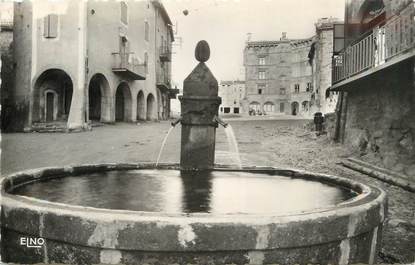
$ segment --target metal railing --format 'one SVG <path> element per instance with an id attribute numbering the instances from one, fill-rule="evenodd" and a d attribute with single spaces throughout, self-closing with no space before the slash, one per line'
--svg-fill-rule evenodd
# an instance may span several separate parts
<path id="1" fill-rule="evenodd" d="M 158 85 L 162 85 L 169 89 L 170 87 L 170 78 L 169 74 L 163 71 L 159 71 L 161 72 L 157 73 L 156 80 Z"/>
<path id="2" fill-rule="evenodd" d="M 399 15 L 393 17 L 380 27 L 374 28 L 370 34 L 358 40 L 353 44 L 347 47 L 339 54 L 333 57 L 333 84 L 337 83 L 369 69 L 383 64 L 394 57 L 404 53 L 408 50 L 415 47 L 415 4 L 411 3 L 407 7 L 403 9 Z"/>
<path id="3" fill-rule="evenodd" d="M 1 30 L 12 30 L 13 28 L 13 20 L 0 20 L 0 26 Z"/>
<path id="4" fill-rule="evenodd" d="M 112 52 L 113 59 L 113 63 L 112 67 L 113 71 L 124 71 L 126 70 L 143 77 L 145 77 L 146 73 L 146 68 L 145 64 L 140 62 L 133 52 L 126 53 L 114 52 L 113 54 Z"/>
<path id="5" fill-rule="evenodd" d="M 162 61 L 169 61 L 170 63 L 172 54 L 170 47 L 166 46 L 162 46 L 159 48 L 159 52 L 160 58 Z"/>

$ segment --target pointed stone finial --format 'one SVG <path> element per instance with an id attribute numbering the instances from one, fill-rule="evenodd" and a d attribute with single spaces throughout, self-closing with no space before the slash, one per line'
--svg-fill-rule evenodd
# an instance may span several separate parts
<path id="1" fill-rule="evenodd" d="M 210 50 L 209 45 L 206 40 L 202 40 L 198 42 L 195 51 L 195 56 L 196 60 L 202 63 L 207 62 L 210 56 Z"/>

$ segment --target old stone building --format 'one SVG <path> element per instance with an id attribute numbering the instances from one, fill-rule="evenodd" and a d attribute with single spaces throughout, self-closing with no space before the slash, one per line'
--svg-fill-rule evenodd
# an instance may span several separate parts
<path id="1" fill-rule="evenodd" d="M 364 157 L 371 157 L 379 160 L 381 166 L 406 175 L 415 179 L 415 67 L 415 5 L 413 0 L 358 0 L 346 2 L 345 30 L 345 49 L 334 56 L 335 64 L 333 71 L 333 84 L 331 90 L 341 92 L 339 100 L 337 116 L 336 138 L 354 148 Z"/>
<path id="2" fill-rule="evenodd" d="M 220 82 L 218 93 L 222 100 L 221 104 L 219 108 L 219 114 L 239 114 L 243 113 L 242 105 L 242 101 L 245 95 L 245 82 L 237 80 L 235 81 L 224 81 Z"/>
<path id="3" fill-rule="evenodd" d="M 313 87 L 315 88 L 311 98 L 312 104 L 312 113 L 321 112 L 325 114 L 334 112 L 337 104 L 338 92 L 329 91 L 332 83 L 332 59 L 333 55 L 334 27 L 336 25 L 341 25 L 344 23 L 336 18 L 322 18 L 315 24 L 316 30 L 316 35 L 310 51 L 309 58 L 312 64 L 313 70 Z"/>
<path id="4" fill-rule="evenodd" d="M 171 44 L 174 40 L 171 21 L 161 2 L 156 0 L 140 1 L 88 1 L 67 0 L 63 1 L 23 1 L 14 4 L 14 42 L 15 86 L 10 110 L 13 114 L 14 123 L 10 125 L 14 130 L 33 129 L 44 123 L 60 123 L 69 130 L 85 128 L 91 120 L 105 122 L 167 119 L 169 114 L 169 100 L 172 91 L 170 87 L 171 69 Z"/>
<path id="5" fill-rule="evenodd" d="M 308 54 L 314 38 L 296 40 L 287 38 L 286 33 L 283 34 L 279 41 L 253 41 L 247 42 L 244 52 L 244 58 L 246 89 L 246 95 L 244 99 L 244 110 L 250 110 L 262 114 L 282 114 L 301 115 L 308 116 L 310 112 L 310 100 L 313 89 L 312 82 L 312 73 L 308 58 Z"/>

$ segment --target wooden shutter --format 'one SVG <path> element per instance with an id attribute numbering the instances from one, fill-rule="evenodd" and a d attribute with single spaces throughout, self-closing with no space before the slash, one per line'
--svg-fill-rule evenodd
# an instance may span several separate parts
<path id="1" fill-rule="evenodd" d="M 56 38 L 58 33 L 58 15 L 54 14 L 51 14 L 47 17 L 49 17 L 49 38 Z"/>
<path id="2" fill-rule="evenodd" d="M 43 34 L 45 38 L 56 38 L 58 35 L 58 15 L 54 14 L 50 14 L 45 17 L 44 18 L 44 29 Z"/>

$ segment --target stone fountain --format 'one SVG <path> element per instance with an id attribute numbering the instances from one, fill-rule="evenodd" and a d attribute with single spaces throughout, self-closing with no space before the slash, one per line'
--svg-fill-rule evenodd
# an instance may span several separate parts
<path id="1" fill-rule="evenodd" d="M 44 168 L 20 172 L 6 177 L 1 183 L 1 219 L 2 261 L 11 263 L 128 264 L 305 264 L 313 263 L 328 264 L 375 263 L 382 227 L 386 212 L 386 196 L 382 190 L 344 178 L 295 170 L 266 167 L 246 167 L 242 169 L 214 164 L 216 126 L 220 123 L 226 126 L 217 116 L 220 99 L 217 95 L 217 82 L 205 63 L 209 57 L 209 48 L 206 42 L 200 42 L 196 50 L 196 57 L 200 63 L 184 82 L 184 93 L 181 98 L 182 118 L 174 123 L 182 123 L 181 165 L 171 164 L 105 164 Z"/>

